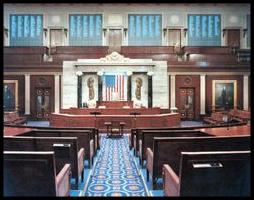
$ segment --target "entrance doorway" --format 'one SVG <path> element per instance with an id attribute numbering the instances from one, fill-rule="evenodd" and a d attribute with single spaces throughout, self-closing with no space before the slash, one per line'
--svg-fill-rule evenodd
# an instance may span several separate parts
<path id="1" fill-rule="evenodd" d="M 240 48 L 240 29 L 227 29 L 226 40 L 226 45 L 233 48 Z"/>
<path id="2" fill-rule="evenodd" d="M 50 103 L 50 99 L 51 89 L 49 88 L 36 88 L 36 93 L 35 100 L 36 106 L 35 104 L 36 112 L 36 118 L 39 120 L 49 120 L 50 109 L 51 107 Z"/>
<path id="3" fill-rule="evenodd" d="M 111 52 L 115 51 L 117 52 L 120 53 L 122 44 L 122 29 L 109 29 L 108 43 L 109 47 L 109 53 L 113 53 Z"/>
<path id="4" fill-rule="evenodd" d="M 168 46 L 176 46 L 176 45 L 180 46 L 181 44 L 181 29 L 169 29 L 168 32 Z"/>
<path id="5" fill-rule="evenodd" d="M 195 89 L 193 88 L 180 88 L 180 106 L 179 110 L 181 118 L 181 119 L 188 120 L 193 120 L 195 116 L 195 103 L 194 99 L 195 95 Z"/>

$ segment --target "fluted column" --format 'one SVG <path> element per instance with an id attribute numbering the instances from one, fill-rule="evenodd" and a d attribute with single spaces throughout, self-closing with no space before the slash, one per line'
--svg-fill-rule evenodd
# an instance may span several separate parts
<path id="1" fill-rule="evenodd" d="M 175 112 L 177 109 L 175 103 L 176 94 L 175 91 L 175 75 L 171 75 L 170 78 L 171 83 L 170 81 L 171 90 L 170 92 L 171 92 L 170 96 L 171 100 L 171 109 L 170 107 L 171 112 Z"/>
<path id="2" fill-rule="evenodd" d="M 60 75 L 55 75 L 54 80 L 55 78 L 55 111 L 54 111 L 55 113 L 59 113 L 60 107 Z"/>
<path id="3" fill-rule="evenodd" d="M 25 74 L 25 115 L 30 115 L 30 74 Z"/>
<path id="4" fill-rule="evenodd" d="M 206 112 L 205 111 L 206 93 L 205 94 L 206 90 L 205 92 L 206 84 L 206 80 L 205 75 L 200 75 L 200 113 L 201 115 L 205 115 Z"/>
<path id="5" fill-rule="evenodd" d="M 243 108 L 244 110 L 248 110 L 249 108 L 249 79 L 248 75 L 244 75 L 243 80 Z"/>

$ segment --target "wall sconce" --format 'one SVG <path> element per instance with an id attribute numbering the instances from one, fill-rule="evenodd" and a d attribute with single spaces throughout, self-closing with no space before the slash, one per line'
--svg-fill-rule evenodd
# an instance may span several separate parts
<path id="1" fill-rule="evenodd" d="M 184 36 L 185 38 L 188 30 L 188 28 L 185 28 L 183 29 L 184 33 Z"/>
<path id="2" fill-rule="evenodd" d="M 104 28 L 102 29 L 103 31 L 104 37 L 105 37 L 107 29 L 108 28 Z"/>
<path id="3" fill-rule="evenodd" d="M 223 38 L 225 36 L 226 30 L 227 29 L 224 29 L 222 30 L 223 34 Z"/>
<path id="4" fill-rule="evenodd" d="M 67 36 L 68 29 L 67 28 L 63 28 L 66 38 Z"/>
<path id="5" fill-rule="evenodd" d="M 83 74 L 83 72 L 81 71 L 77 71 L 76 74 L 78 76 L 82 76 Z"/>
<path id="6" fill-rule="evenodd" d="M 163 29 L 164 37 L 166 36 L 167 28 L 165 28 Z"/>
<path id="7" fill-rule="evenodd" d="M 243 37 L 245 37 L 247 32 L 247 28 L 244 28 L 243 31 Z"/>
<path id="8" fill-rule="evenodd" d="M 43 30 L 45 37 L 47 37 L 47 33 L 48 29 L 47 28 L 43 28 Z"/>
<path id="9" fill-rule="evenodd" d="M 131 76 L 133 74 L 132 71 L 127 71 L 127 76 Z"/>
<path id="10" fill-rule="evenodd" d="M 103 72 L 102 71 L 98 71 L 97 74 L 98 76 L 102 76 L 103 74 Z"/>
<path id="11" fill-rule="evenodd" d="M 154 74 L 154 72 L 150 71 L 148 72 L 147 73 L 148 76 L 153 76 Z"/>
<path id="12" fill-rule="evenodd" d="M 128 29 L 129 28 L 125 28 L 123 29 L 124 33 L 125 37 L 126 37 Z"/>
<path id="13" fill-rule="evenodd" d="M 8 37 L 8 29 L 4 27 L 4 32 L 7 37 Z"/>

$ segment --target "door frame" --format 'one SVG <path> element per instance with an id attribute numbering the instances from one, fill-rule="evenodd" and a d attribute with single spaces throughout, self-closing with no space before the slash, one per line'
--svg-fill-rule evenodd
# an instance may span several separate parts
<path id="1" fill-rule="evenodd" d="M 105 29 L 107 30 L 106 39 L 107 46 L 109 46 L 109 38 L 110 30 L 121 30 L 122 35 L 121 42 L 121 46 L 123 46 L 124 40 L 124 39 L 127 35 L 127 33 L 125 33 L 125 28 L 122 26 L 109 26 Z"/>
<path id="2" fill-rule="evenodd" d="M 181 104 L 181 94 L 180 94 L 182 89 L 186 90 L 191 89 L 193 92 L 193 104 L 192 102 L 193 108 L 193 118 L 191 119 L 187 117 L 183 118 L 183 120 L 195 120 L 196 114 L 196 107 L 195 103 L 196 105 L 196 100 L 195 96 L 196 92 L 195 91 L 195 87 L 179 87 L 179 94 L 180 106 Z"/>

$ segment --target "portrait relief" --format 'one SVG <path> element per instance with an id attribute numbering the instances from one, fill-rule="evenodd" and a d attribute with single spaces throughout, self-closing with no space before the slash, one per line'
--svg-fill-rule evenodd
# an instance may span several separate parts
<path id="1" fill-rule="evenodd" d="M 143 83 L 141 78 L 139 77 L 138 77 L 135 82 L 136 82 L 136 86 L 135 95 L 137 100 L 141 100 L 141 88 Z"/>
<path id="2" fill-rule="evenodd" d="M 95 95 L 94 90 L 94 81 L 93 77 L 89 77 L 87 81 L 87 85 L 89 90 L 89 100 L 93 100 Z"/>
<path id="3" fill-rule="evenodd" d="M 18 89 L 18 81 L 16 80 L 4 80 L 3 91 L 4 104 L 3 105 L 4 110 L 7 111 L 16 110 L 18 105 L 18 93 L 17 95 Z"/>

